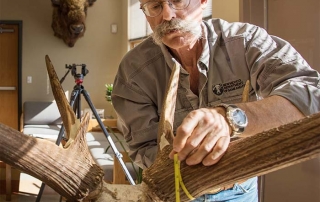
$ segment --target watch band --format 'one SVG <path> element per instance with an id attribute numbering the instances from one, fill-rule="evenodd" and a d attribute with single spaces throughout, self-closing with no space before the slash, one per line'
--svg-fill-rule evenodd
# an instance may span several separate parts
<path id="1" fill-rule="evenodd" d="M 247 123 L 247 118 L 244 111 L 239 108 L 235 105 L 231 104 L 226 104 L 222 103 L 215 106 L 216 107 L 224 107 L 226 110 L 226 119 L 232 130 L 232 132 L 230 135 L 231 138 L 235 137 L 239 135 L 244 132 L 245 128 L 246 127 L 248 122 Z M 240 125 L 235 121 L 234 112 L 236 112 L 236 111 L 242 115 L 245 119 L 245 121 L 244 123 Z"/>

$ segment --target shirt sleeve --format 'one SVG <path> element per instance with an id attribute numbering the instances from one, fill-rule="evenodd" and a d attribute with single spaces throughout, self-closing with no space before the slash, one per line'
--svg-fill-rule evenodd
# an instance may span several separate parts
<path id="1" fill-rule="evenodd" d="M 257 27 L 256 31 L 247 37 L 247 45 L 246 58 L 251 76 L 252 86 L 259 96 L 264 97 L 275 95 L 282 96 L 289 100 L 293 104 L 305 115 L 309 115 L 320 111 L 320 80 L 319 73 L 310 67 L 310 66 L 298 52 L 286 41 L 277 37 L 269 35 L 264 29 Z"/>
<path id="2" fill-rule="evenodd" d="M 139 87 L 126 81 L 117 74 L 114 84 L 112 96 L 112 102 L 118 117 L 118 126 L 121 132 L 122 132 L 130 150 L 129 153 L 131 159 L 133 159 L 136 164 L 143 169 L 149 167 L 155 160 L 157 152 L 157 134 L 159 117 L 155 106 Z"/>

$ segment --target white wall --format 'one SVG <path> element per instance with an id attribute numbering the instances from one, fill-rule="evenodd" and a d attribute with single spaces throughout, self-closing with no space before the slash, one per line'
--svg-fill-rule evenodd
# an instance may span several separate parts
<path id="1" fill-rule="evenodd" d="M 83 85 L 88 92 L 96 108 L 105 108 L 105 115 L 115 115 L 111 108 L 110 104 L 105 100 L 105 83 L 112 83 L 118 67 L 119 62 L 127 50 L 126 10 L 127 2 L 120 0 L 97 0 L 92 7 L 88 8 L 88 15 L 86 21 L 87 30 L 84 36 L 78 40 L 73 48 L 68 47 L 62 40 L 54 36 L 51 27 L 51 22 L 52 8 L 50 0 L 0 0 L 0 20 L 23 20 L 22 65 L 22 102 L 31 100 L 44 101 L 53 100 L 52 92 L 48 81 L 44 57 L 49 55 L 60 79 L 66 73 L 65 64 L 86 64 L 89 72 L 85 77 Z M 69 74 L 62 85 L 65 91 L 71 92 L 75 84 L 73 76 Z M 110 25 L 115 22 L 118 26 L 118 33 L 113 35 L 110 31 Z M 32 76 L 32 83 L 28 85 L 26 81 L 27 76 Z M 87 106 L 83 98 L 83 107 Z"/>

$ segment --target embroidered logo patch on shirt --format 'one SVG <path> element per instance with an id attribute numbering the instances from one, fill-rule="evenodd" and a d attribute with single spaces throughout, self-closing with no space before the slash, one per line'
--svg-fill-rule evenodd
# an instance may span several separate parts
<path id="1" fill-rule="evenodd" d="M 243 88 L 244 88 L 245 84 L 241 79 L 240 79 L 226 83 L 220 84 L 214 84 L 212 85 L 212 89 L 213 93 L 219 96 L 223 94 L 225 92 L 229 92 Z"/>

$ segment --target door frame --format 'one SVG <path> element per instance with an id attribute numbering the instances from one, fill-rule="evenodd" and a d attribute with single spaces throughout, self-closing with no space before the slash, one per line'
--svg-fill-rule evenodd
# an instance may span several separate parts
<path id="1" fill-rule="evenodd" d="M 19 28 L 18 33 L 18 127 L 20 127 L 20 118 L 22 111 L 22 28 L 23 22 L 20 20 L 0 20 L 0 24 L 18 25 Z M 20 131 L 20 128 L 19 129 Z"/>
<path id="2" fill-rule="evenodd" d="M 268 0 L 240 0 L 239 3 L 239 18 L 241 22 L 247 22 L 261 27 L 268 31 Z M 258 177 L 258 201 L 260 202 L 264 202 L 265 177 L 265 175 L 262 175 Z"/>
<path id="3" fill-rule="evenodd" d="M 239 3 L 239 18 L 241 22 L 248 22 L 252 24 L 254 24 L 263 28 L 268 31 L 268 0 L 240 0 Z"/>

